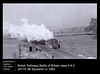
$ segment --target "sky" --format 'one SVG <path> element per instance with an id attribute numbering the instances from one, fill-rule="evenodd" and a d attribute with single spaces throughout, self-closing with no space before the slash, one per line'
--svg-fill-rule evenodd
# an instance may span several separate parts
<path id="1" fill-rule="evenodd" d="M 54 4 L 55 3 L 51 4 L 47 3 L 48 4 L 31 4 L 33 3 L 28 4 L 28 3 L 26 4 L 22 3 L 24 4 L 19 3 L 21 4 L 9 4 L 11 3 L 7 4 L 6 3 L 4 4 L 3 5 L 3 22 L 8 22 L 8 21 L 12 24 L 20 25 L 22 24 L 21 19 L 21 18 L 25 18 L 28 19 L 29 23 L 30 24 L 34 23 L 39 25 L 42 24 L 46 25 L 47 27 L 47 28 L 55 30 L 56 29 L 68 28 L 77 27 L 84 26 L 88 26 L 90 21 L 90 18 L 95 17 L 93 18 L 97 18 L 97 5 L 96 3 L 88 4 L 89 3 L 83 4 L 79 4 L 81 3 L 77 4 L 73 3 L 74 4 L 65 3 L 61 4 L 63 3 L 56 4 L 58 3 Z"/>

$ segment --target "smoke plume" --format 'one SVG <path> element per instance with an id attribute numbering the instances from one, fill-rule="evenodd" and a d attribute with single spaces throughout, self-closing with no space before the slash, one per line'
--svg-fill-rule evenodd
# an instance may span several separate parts
<path id="1" fill-rule="evenodd" d="M 43 24 L 39 25 L 33 24 L 28 24 L 28 20 L 24 18 L 23 18 L 20 20 L 24 23 L 21 25 L 19 25 L 9 24 L 9 22 L 7 23 L 3 23 L 3 35 L 8 35 L 8 33 L 11 37 L 12 38 L 16 38 L 20 40 L 27 40 L 29 42 L 35 40 L 39 41 L 42 40 L 48 40 L 54 38 L 53 33 L 53 32 L 46 28 L 47 27 Z"/>

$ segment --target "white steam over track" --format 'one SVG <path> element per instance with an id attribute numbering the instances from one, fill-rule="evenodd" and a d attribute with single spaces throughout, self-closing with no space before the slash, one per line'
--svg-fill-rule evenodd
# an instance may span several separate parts
<path id="1" fill-rule="evenodd" d="M 47 27 L 43 24 L 39 25 L 33 24 L 28 24 L 28 20 L 24 18 L 23 18 L 20 20 L 24 23 L 21 25 L 16 25 L 7 23 L 3 23 L 3 34 L 6 35 L 7 34 L 11 35 L 12 38 L 16 38 L 20 40 L 27 40 L 29 42 L 33 40 L 38 40 L 36 41 L 44 40 L 48 40 L 54 38 L 53 33 L 53 32 L 46 28 Z"/>

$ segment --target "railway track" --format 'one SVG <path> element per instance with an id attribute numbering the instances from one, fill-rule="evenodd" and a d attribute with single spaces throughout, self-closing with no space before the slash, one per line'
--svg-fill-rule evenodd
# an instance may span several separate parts
<path id="1" fill-rule="evenodd" d="M 73 53 L 69 51 L 66 50 L 69 49 L 67 50 L 71 49 L 67 46 L 69 45 L 63 44 L 61 44 L 61 48 L 55 49 L 51 48 L 47 45 L 44 45 L 38 44 L 36 45 L 35 46 L 36 50 L 34 52 L 38 51 L 37 50 L 41 52 L 47 57 L 49 58 L 47 59 L 84 59 L 84 57 L 78 56 L 78 55 Z M 22 45 L 23 46 L 28 49 L 29 49 L 30 45 L 31 46 L 33 45 L 25 42 L 23 43 L 24 42 L 21 43 Z M 18 50 L 21 52 L 21 49 Z M 20 52 L 19 55 L 21 54 Z"/>
<path id="2" fill-rule="evenodd" d="M 48 56 L 48 54 L 51 55 L 50 59 L 85 59 L 83 57 L 79 56 L 78 55 L 68 51 L 66 51 L 66 48 L 52 49 L 44 48 L 44 46 L 39 46 L 44 53 L 46 53 L 46 56 Z"/>
<path id="3" fill-rule="evenodd" d="M 47 57 L 49 57 L 51 59 L 71 59 L 66 56 L 61 52 L 57 51 L 57 49 L 51 49 L 46 46 L 40 45 L 39 46 L 41 51 L 45 53 Z"/>

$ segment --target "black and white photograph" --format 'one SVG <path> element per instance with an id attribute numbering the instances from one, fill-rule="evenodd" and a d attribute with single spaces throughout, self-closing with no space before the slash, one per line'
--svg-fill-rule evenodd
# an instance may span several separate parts
<path id="1" fill-rule="evenodd" d="M 95 3 L 44 3 L 3 3 L 3 51 L 3 59 L 97 59 L 97 4 Z"/>

